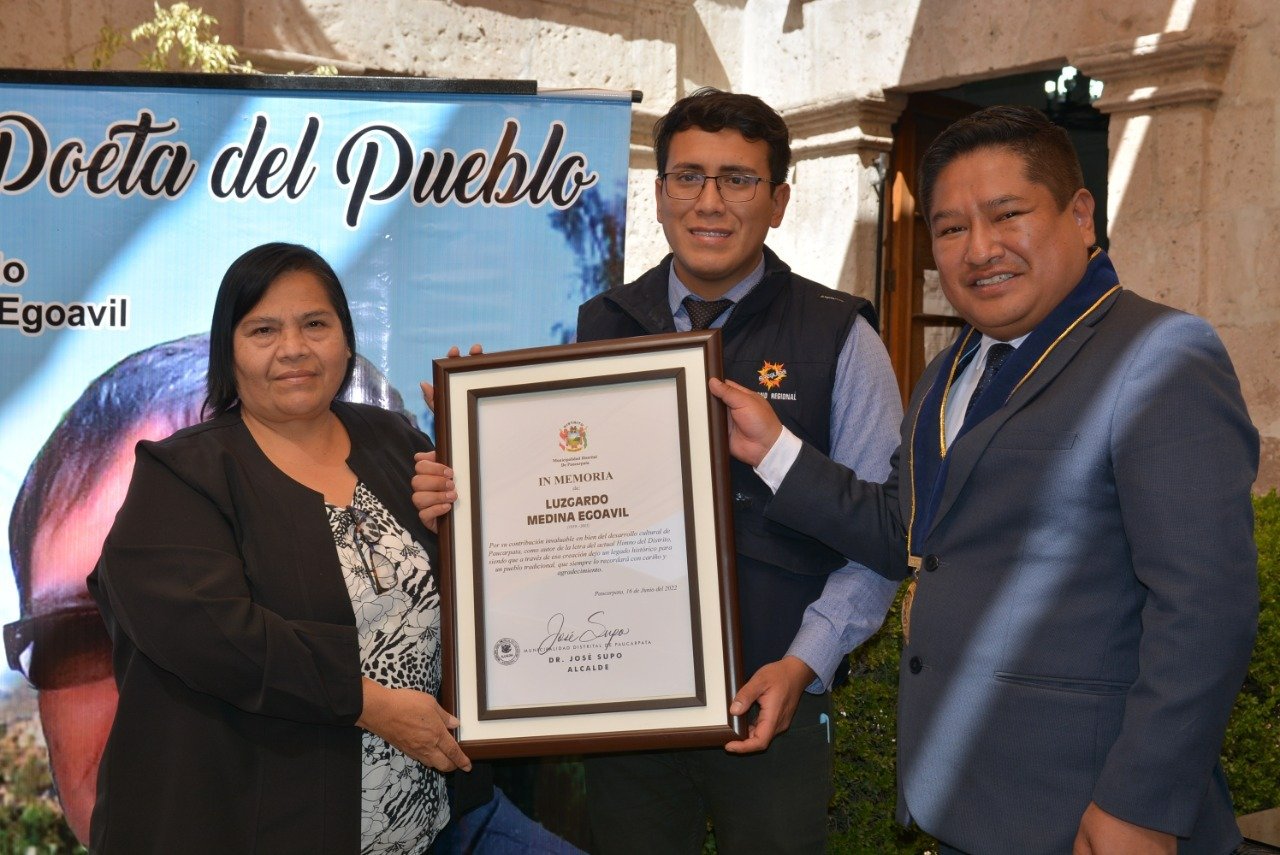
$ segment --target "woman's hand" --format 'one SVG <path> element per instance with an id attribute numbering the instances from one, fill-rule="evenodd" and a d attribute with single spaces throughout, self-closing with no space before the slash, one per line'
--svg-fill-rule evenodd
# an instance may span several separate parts
<path id="1" fill-rule="evenodd" d="M 449 512 L 458 497 L 453 479 L 453 473 L 450 468 L 436 461 L 436 451 L 415 454 L 415 474 L 411 480 L 412 500 L 421 521 L 432 532 L 437 532 L 438 518 Z"/>
<path id="2" fill-rule="evenodd" d="M 451 469 L 436 461 L 436 451 L 415 454 L 415 474 L 411 481 L 412 499 L 422 523 L 433 533 L 437 531 L 439 518 L 450 511 L 454 502 L 458 498 Z M 434 387 L 425 381 L 420 384 L 425 403 L 430 410 L 435 411 Z M 474 356 L 484 353 L 481 344 L 472 344 L 468 355 Z M 456 345 L 449 349 L 447 356 L 451 358 L 460 356 L 460 350 Z"/>
<path id="3" fill-rule="evenodd" d="M 449 731 L 458 726 L 458 720 L 441 708 L 434 697 L 418 690 L 389 688 L 366 677 L 362 679 L 364 705 L 357 726 L 374 734 L 421 763 L 443 772 L 459 769 L 471 771 L 471 763 Z"/>
<path id="4" fill-rule="evenodd" d="M 422 380 L 420 387 L 425 404 L 431 412 L 435 413 L 434 386 L 430 383 Z M 468 355 L 472 356 L 479 355 L 483 353 L 482 345 L 475 343 L 470 346 Z M 460 349 L 456 346 L 452 346 L 447 353 L 447 357 L 452 358 L 461 356 Z"/>

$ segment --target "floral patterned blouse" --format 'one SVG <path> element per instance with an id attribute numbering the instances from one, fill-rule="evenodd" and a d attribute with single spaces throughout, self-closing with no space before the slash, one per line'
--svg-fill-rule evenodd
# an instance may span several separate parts
<path id="1" fill-rule="evenodd" d="M 440 599 L 426 553 L 363 483 L 357 484 L 351 507 L 325 504 L 339 559 L 357 622 L 363 675 L 392 688 L 412 688 L 436 694 L 440 684 Z M 450 817 L 443 774 L 416 761 L 372 733 L 364 732 L 362 747 L 362 854 L 383 853 L 423 854 Z"/>

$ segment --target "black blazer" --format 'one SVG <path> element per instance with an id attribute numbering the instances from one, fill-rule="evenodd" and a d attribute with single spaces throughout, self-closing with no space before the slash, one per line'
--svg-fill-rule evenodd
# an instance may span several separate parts
<path id="1" fill-rule="evenodd" d="M 290 479 L 270 462 L 255 443 L 236 410 L 217 419 L 182 430 L 162 442 L 139 442 L 129 491 L 88 582 L 113 640 L 119 706 L 99 769 L 97 797 L 91 823 L 91 850 L 102 853 L 356 853 L 360 843 L 361 731 L 353 725 L 362 710 L 360 657 L 354 617 L 323 508 L 323 496 Z M 409 496 L 414 452 L 431 450 L 431 441 L 399 416 L 373 407 L 335 402 L 333 408 L 351 436 L 350 467 L 409 532 L 434 555 L 435 539 L 418 520 Z"/>

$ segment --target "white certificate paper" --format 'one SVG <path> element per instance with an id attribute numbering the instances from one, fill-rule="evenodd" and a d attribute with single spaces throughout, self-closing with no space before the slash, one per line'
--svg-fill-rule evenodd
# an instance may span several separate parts
<path id="1" fill-rule="evenodd" d="M 527 714 L 550 707 L 575 707 L 587 710 L 700 704 L 700 649 L 691 617 L 698 612 L 698 594 L 688 535 L 687 485 L 678 475 L 688 469 L 679 421 L 682 377 L 670 376 L 599 385 L 503 394 L 476 400 L 474 422 L 478 445 L 479 569 L 477 585 L 482 590 L 478 660 L 483 661 L 480 719 Z"/>
<path id="2" fill-rule="evenodd" d="M 442 703 L 460 719 L 456 737 L 472 759 L 718 745 L 746 733 L 743 719 L 728 714 L 740 670 L 724 408 L 707 391 L 708 378 L 722 374 L 718 331 L 701 331 L 436 360 L 439 457 L 452 468 L 460 498 L 441 523 Z"/>

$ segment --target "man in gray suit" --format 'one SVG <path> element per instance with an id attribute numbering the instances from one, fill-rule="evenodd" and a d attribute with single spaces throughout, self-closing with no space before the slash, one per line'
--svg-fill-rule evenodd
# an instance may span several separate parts
<path id="1" fill-rule="evenodd" d="M 1032 108 L 994 107 L 962 120 L 943 132 L 925 155 L 918 187 L 944 292 L 966 321 L 955 344 L 931 363 L 912 393 L 890 479 L 882 486 L 866 482 L 784 431 L 758 396 L 730 383 L 710 384 L 732 411 L 731 449 L 776 491 L 765 516 L 816 537 L 889 578 L 912 577 L 913 599 L 905 610 L 898 721 L 899 817 L 944 840 L 944 851 L 975 853 L 1229 853 L 1241 840 L 1218 756 L 1230 708 L 1246 671 L 1257 620 L 1257 587 L 1250 490 L 1257 468 L 1258 442 L 1227 353 L 1207 323 L 1125 291 L 1106 254 L 1094 245 L 1093 204 L 1067 136 Z"/>

